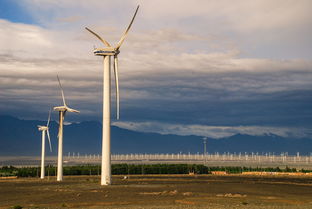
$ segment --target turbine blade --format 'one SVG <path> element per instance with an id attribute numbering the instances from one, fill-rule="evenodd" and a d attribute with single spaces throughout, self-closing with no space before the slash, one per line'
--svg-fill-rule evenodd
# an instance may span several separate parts
<path id="1" fill-rule="evenodd" d="M 121 38 L 116 47 L 116 50 L 118 50 L 121 46 L 123 42 L 126 37 L 128 32 L 130 29 L 135 18 L 139 8 L 139 4 L 136 9 L 135 13 L 129 25 Z"/>
<path id="2" fill-rule="evenodd" d="M 48 118 L 47 127 L 49 127 L 50 120 L 51 116 L 51 109 L 50 109 Z"/>
<path id="3" fill-rule="evenodd" d="M 61 91 L 63 102 L 64 106 L 66 106 L 65 98 L 63 90 L 61 84 L 60 80 L 57 74 L 57 77 Z"/>
<path id="4" fill-rule="evenodd" d="M 71 112 L 80 113 L 80 111 L 67 107 L 66 107 L 68 112 Z"/>
<path id="5" fill-rule="evenodd" d="M 50 138 L 49 129 L 47 129 L 47 134 L 49 143 L 50 151 L 51 153 L 52 151 L 51 141 Z"/>
<path id="6" fill-rule="evenodd" d="M 85 29 L 94 35 L 103 43 L 104 43 L 104 45 L 108 46 L 106 47 L 111 47 L 111 46 L 107 41 L 103 39 L 97 34 L 88 28 L 86 26 Z"/>
<path id="7" fill-rule="evenodd" d="M 116 54 L 114 57 L 114 71 L 115 79 L 116 95 L 116 115 L 118 121 L 119 119 L 120 107 L 119 92 L 119 86 L 118 71 L 118 58 Z"/>

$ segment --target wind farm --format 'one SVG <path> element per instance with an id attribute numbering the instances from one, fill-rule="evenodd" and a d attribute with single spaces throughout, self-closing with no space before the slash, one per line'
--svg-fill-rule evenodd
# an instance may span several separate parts
<path id="1" fill-rule="evenodd" d="M 0 208 L 148 208 L 290 208 L 312 208 L 311 196 L 312 176 L 312 90 L 311 1 L 295 1 L 239 0 L 234 4 L 228 1 L 206 1 L 195 0 L 190 2 L 168 1 L 73 1 L 6 1 L 0 1 L 0 121 Z"/>

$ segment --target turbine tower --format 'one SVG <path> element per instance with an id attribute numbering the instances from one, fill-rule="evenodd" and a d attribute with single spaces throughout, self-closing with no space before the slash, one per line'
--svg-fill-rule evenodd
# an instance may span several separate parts
<path id="1" fill-rule="evenodd" d="M 57 181 L 62 181 L 63 179 L 63 124 L 65 115 L 67 111 L 70 112 L 72 112 L 79 113 L 80 111 L 73 109 L 68 107 L 66 103 L 64 94 L 59 77 L 57 76 L 58 81 L 61 92 L 63 102 L 63 106 L 60 106 L 54 107 L 54 110 L 59 112 L 59 122 L 58 141 L 58 155 L 57 174 Z"/>
<path id="2" fill-rule="evenodd" d="M 117 110 L 116 115 L 118 121 L 119 117 L 119 95 L 118 72 L 118 57 L 117 57 L 120 52 L 119 50 L 127 35 L 135 18 L 139 8 L 139 6 L 137 6 L 136 10 L 132 19 L 129 25 L 118 43 L 117 43 L 116 47 L 112 47 L 109 43 L 87 27 L 85 29 L 87 30 L 95 36 L 105 45 L 104 48 L 97 48 L 93 51 L 96 56 L 103 56 L 103 66 L 104 70 L 103 77 L 103 121 L 102 126 L 103 124 L 102 133 L 102 154 L 101 177 L 101 185 L 111 185 L 111 163 L 110 140 L 110 100 L 111 92 L 110 87 L 111 89 L 110 82 L 110 65 L 111 67 L 110 61 L 111 56 L 114 56 L 114 70 L 116 89 L 116 106 Z"/>
<path id="3" fill-rule="evenodd" d="M 49 129 L 49 125 L 51 113 L 51 109 L 49 112 L 49 114 L 48 121 L 46 126 L 37 125 L 39 131 L 42 131 L 42 144 L 41 167 L 41 179 L 44 179 L 45 175 L 45 133 L 47 133 L 49 143 L 50 151 L 51 153 L 52 151 L 51 142 L 50 138 Z"/>

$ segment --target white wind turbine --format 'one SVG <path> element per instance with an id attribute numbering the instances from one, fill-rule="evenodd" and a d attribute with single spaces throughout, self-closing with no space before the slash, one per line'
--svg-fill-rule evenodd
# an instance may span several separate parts
<path id="1" fill-rule="evenodd" d="M 60 106 L 54 107 L 54 110 L 59 112 L 59 123 L 58 142 L 58 155 L 57 174 L 57 181 L 62 181 L 63 177 L 63 123 L 66 112 L 72 112 L 79 113 L 80 111 L 70 108 L 66 105 L 65 97 L 64 94 L 59 77 L 57 75 L 57 77 L 61 91 L 62 98 L 63 102 L 63 106 Z"/>
<path id="2" fill-rule="evenodd" d="M 102 126 L 103 124 L 102 133 L 102 155 L 101 178 L 101 185 L 111 185 L 111 163 L 110 142 L 110 98 L 111 94 L 110 85 L 110 72 L 111 74 L 110 65 L 110 60 L 111 56 L 114 56 L 114 70 L 116 89 L 116 105 L 117 111 L 116 115 L 118 121 L 119 117 L 119 95 L 118 72 L 118 57 L 117 57 L 120 52 L 119 50 L 127 35 L 128 31 L 129 31 L 138 11 L 139 6 L 137 6 L 135 13 L 129 25 L 118 43 L 116 47 L 112 47 L 109 43 L 87 27 L 85 29 L 97 37 L 105 46 L 104 48 L 96 48 L 93 53 L 98 56 L 103 56 L 103 66 L 104 70 L 103 77 L 103 121 Z"/>
<path id="3" fill-rule="evenodd" d="M 51 114 L 51 110 L 50 109 L 49 114 L 48 121 L 46 126 L 37 125 L 39 131 L 42 131 L 42 144 L 41 167 L 41 179 L 44 179 L 45 173 L 45 133 L 47 133 L 49 143 L 50 151 L 51 153 L 52 151 L 51 142 L 50 138 L 49 129 L 50 118 Z"/>

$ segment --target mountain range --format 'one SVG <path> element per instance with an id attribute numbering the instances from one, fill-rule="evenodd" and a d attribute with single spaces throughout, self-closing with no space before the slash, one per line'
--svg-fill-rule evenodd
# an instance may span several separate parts
<path id="1" fill-rule="evenodd" d="M 169 134 L 165 135 L 156 133 L 149 133 L 134 131 L 112 126 L 111 133 L 111 146 L 113 154 L 138 153 L 199 153 L 203 153 L 203 136 L 184 136 Z M 312 150 L 312 139 L 300 139 L 284 138 L 273 134 L 269 134 L 262 136 L 255 136 L 238 134 L 228 137 L 219 139 L 207 138 L 207 151 L 210 153 L 220 152 L 218 153 L 228 152 L 232 153 L 247 152 L 262 153 L 269 152 L 273 153 L 288 152 L 288 154 L 295 154 L 299 151 L 301 155 L 311 154 Z M 12 116 L 2 115 L 0 118 L 0 156 L 33 156 L 40 155 L 41 151 L 41 132 L 38 130 L 37 125 L 45 125 L 46 121 L 30 120 L 23 120 Z M 101 154 L 101 123 L 96 121 L 85 121 L 78 123 L 73 123 L 68 125 L 64 125 L 64 153 L 71 152 L 80 153 L 81 155 L 88 154 Z M 50 126 L 50 130 L 53 152 L 51 153 L 47 151 L 47 155 L 56 155 L 57 151 L 57 133 L 58 125 L 55 121 L 51 121 Z"/>

